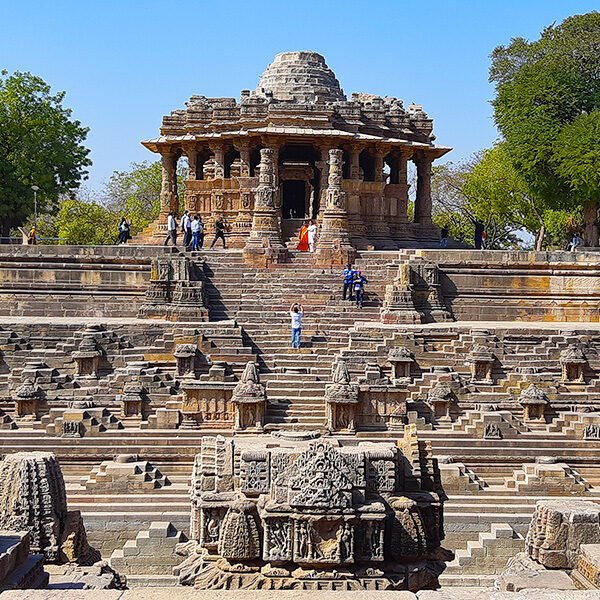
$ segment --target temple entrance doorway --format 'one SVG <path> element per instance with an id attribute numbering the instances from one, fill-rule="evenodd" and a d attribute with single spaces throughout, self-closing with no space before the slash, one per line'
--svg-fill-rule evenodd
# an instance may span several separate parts
<path id="1" fill-rule="evenodd" d="M 304 219 L 307 211 L 306 200 L 306 184 L 304 180 L 288 180 L 283 182 L 282 219 Z"/>

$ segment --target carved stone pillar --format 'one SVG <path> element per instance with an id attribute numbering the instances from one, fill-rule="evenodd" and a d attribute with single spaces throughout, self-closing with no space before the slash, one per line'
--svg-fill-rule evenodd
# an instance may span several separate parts
<path id="1" fill-rule="evenodd" d="M 224 178 L 224 146 L 223 142 L 219 141 L 214 143 L 209 146 L 214 155 L 214 179 Z"/>
<path id="2" fill-rule="evenodd" d="M 367 248 L 370 242 L 367 236 L 368 230 L 364 215 L 362 214 L 361 195 L 361 190 L 362 180 L 360 177 L 360 153 L 362 149 L 362 145 L 358 144 L 351 144 L 348 149 L 350 161 L 350 167 L 349 171 L 350 179 L 344 182 L 344 188 L 347 193 L 347 209 L 350 233 L 352 245 L 356 248 Z"/>
<path id="3" fill-rule="evenodd" d="M 198 152 L 195 146 L 185 146 L 184 150 L 188 160 L 188 180 L 197 180 L 197 162 Z"/>
<path id="4" fill-rule="evenodd" d="M 315 162 L 315 166 L 320 170 L 319 191 L 319 212 L 318 217 L 321 221 L 326 205 L 326 198 L 328 182 L 329 165 L 328 163 L 331 146 L 323 146 L 319 149 L 321 154 L 320 161 Z"/>
<path id="5" fill-rule="evenodd" d="M 169 212 L 172 210 L 177 214 L 179 207 L 177 192 L 177 185 L 175 163 L 176 165 L 175 154 L 171 152 L 164 152 L 161 156 L 162 179 L 160 201 L 161 206 L 160 213 L 160 220 L 165 223 Z"/>
<path id="6" fill-rule="evenodd" d="M 255 191 L 255 198 L 252 228 L 247 242 L 244 248 L 244 258 L 247 263 L 256 266 L 265 267 L 272 263 L 286 262 L 287 256 L 287 249 L 283 244 L 276 205 L 276 190 L 274 184 L 274 151 L 270 148 L 261 149 L 261 157 L 259 179 L 259 184 Z"/>
<path id="7" fill-rule="evenodd" d="M 244 141 L 239 141 L 234 144 L 235 149 L 240 152 L 240 164 L 241 162 L 240 175 L 242 177 L 250 177 L 250 142 L 246 140 L 242 140 Z"/>
<path id="8" fill-rule="evenodd" d="M 361 146 L 357 145 L 352 145 L 349 153 L 350 155 L 350 179 L 356 180 L 360 178 L 360 164 L 359 160 L 360 158 Z"/>
<path id="9" fill-rule="evenodd" d="M 417 168 L 417 185 L 415 207 L 415 223 L 419 223 L 425 225 L 432 225 L 431 175 L 433 159 L 424 153 L 418 153 L 413 159 Z"/>
<path id="10" fill-rule="evenodd" d="M 384 166 L 384 158 L 388 151 L 382 148 L 378 147 L 375 152 L 374 157 L 374 181 L 380 182 L 384 181 L 384 174 L 383 170 Z"/>
<path id="11" fill-rule="evenodd" d="M 337 266 L 353 261 L 355 253 L 350 243 L 346 205 L 346 194 L 342 187 L 342 160 L 343 152 L 339 149 L 331 149 L 329 153 L 328 174 L 328 183 L 325 206 L 322 217 L 321 231 L 317 243 L 316 257 L 318 264 L 325 266 Z"/>

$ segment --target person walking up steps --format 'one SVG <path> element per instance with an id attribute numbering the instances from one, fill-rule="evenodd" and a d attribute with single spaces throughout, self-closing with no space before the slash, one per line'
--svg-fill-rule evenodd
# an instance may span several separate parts
<path id="1" fill-rule="evenodd" d="M 215 224 L 215 236 L 212 243 L 210 247 L 212 249 L 219 238 L 223 243 L 223 247 L 225 250 L 226 246 L 225 234 L 226 226 L 222 216 L 219 216 Z"/>
<path id="2" fill-rule="evenodd" d="M 308 229 L 308 238 L 309 250 L 311 253 L 315 253 L 315 249 L 317 234 L 317 226 L 314 220 L 311 220 Z"/>
<path id="3" fill-rule="evenodd" d="M 302 320 L 303 312 L 302 305 L 298 303 L 294 303 L 290 308 L 291 325 L 292 331 L 291 343 L 291 347 L 299 349 L 300 347 Z"/>
<path id="4" fill-rule="evenodd" d="M 164 242 L 164 246 L 167 246 L 169 241 L 171 241 L 174 247 L 177 247 L 177 222 L 174 215 L 173 211 L 170 211 L 168 215 L 167 222 L 167 236 Z"/>
<path id="5" fill-rule="evenodd" d="M 364 292 L 364 288 L 368 281 L 366 277 L 362 275 L 360 270 L 357 270 L 355 273 L 353 285 L 356 298 L 356 306 L 362 308 L 363 306 Z"/>
<path id="6" fill-rule="evenodd" d="M 343 300 L 347 300 L 346 299 L 347 292 L 349 296 L 348 298 L 351 302 L 353 299 L 353 285 L 356 271 L 352 268 L 352 264 L 348 263 L 342 274 L 343 284 Z"/>

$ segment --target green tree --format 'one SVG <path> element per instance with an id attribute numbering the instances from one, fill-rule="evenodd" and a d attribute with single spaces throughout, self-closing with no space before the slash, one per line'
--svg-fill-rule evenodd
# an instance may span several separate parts
<path id="1" fill-rule="evenodd" d="M 499 163 L 498 150 L 495 148 L 476 154 L 468 160 L 457 164 L 449 163 L 433 168 L 432 187 L 434 221 L 440 226 L 448 225 L 452 239 L 472 244 L 474 232 L 474 221 L 479 219 L 484 223 L 486 234 L 486 247 L 493 249 L 512 247 L 518 242 L 517 231 L 522 228 L 522 219 L 511 200 L 517 193 L 514 182 L 504 177 L 505 173 Z"/>
<path id="2" fill-rule="evenodd" d="M 160 195 L 162 179 L 161 165 L 160 161 L 152 162 L 145 161 L 141 163 L 132 163 L 130 171 L 114 171 L 101 194 L 101 203 L 119 218 L 123 215 L 132 225 L 132 235 L 140 231 L 157 218 L 160 210 Z M 187 166 L 182 160 L 177 168 L 178 186 L 181 206 L 183 204 L 184 182 L 187 177 Z"/>
<path id="3" fill-rule="evenodd" d="M 114 244 L 118 236 L 118 225 L 117 216 L 105 207 L 93 202 L 87 202 L 77 199 L 62 200 L 57 216 L 52 221 L 52 233 L 68 244 Z"/>
<path id="4" fill-rule="evenodd" d="M 38 211 L 42 212 L 55 206 L 60 196 L 77 188 L 91 162 L 88 157 L 89 150 L 82 145 L 89 130 L 73 119 L 71 111 L 63 106 L 64 92 L 52 94 L 49 86 L 40 78 L 29 73 L 14 72 L 11 76 L 3 70 L 0 74 L 0 236 L 7 237 L 11 229 L 23 225 L 34 212 L 34 196 L 31 186 L 36 184 L 40 189 L 38 196 Z"/>
<path id="5" fill-rule="evenodd" d="M 492 54 L 490 78 L 496 85 L 496 96 L 493 102 L 496 123 L 506 142 L 506 151 L 513 166 L 525 182 L 528 196 L 540 216 L 547 211 L 560 210 L 572 213 L 579 207 L 585 206 L 585 238 L 588 245 L 598 245 L 597 211 L 600 189 L 590 190 L 584 195 L 573 174 L 573 169 L 561 164 L 567 155 L 559 150 L 564 144 L 563 130 L 572 124 L 582 115 L 588 115 L 600 107 L 600 13 L 593 12 L 568 18 L 563 23 L 546 28 L 537 41 L 529 42 L 521 38 L 513 39 L 509 45 L 496 48 Z M 591 147 L 579 144 L 577 151 L 586 154 Z M 598 141 L 588 139 L 594 147 Z"/>
<path id="6" fill-rule="evenodd" d="M 572 192 L 583 206 L 584 218 L 589 236 L 598 240 L 598 226 L 597 217 L 600 198 L 600 108 L 588 114 L 581 114 L 571 123 L 562 128 L 555 142 L 553 160 L 557 173 L 569 182 Z"/>

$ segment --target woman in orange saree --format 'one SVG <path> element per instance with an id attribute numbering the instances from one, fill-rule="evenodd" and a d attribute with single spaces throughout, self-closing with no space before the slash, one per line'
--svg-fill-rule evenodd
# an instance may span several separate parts
<path id="1" fill-rule="evenodd" d="M 299 234 L 299 242 L 297 248 L 300 251 L 305 252 L 309 250 L 308 235 L 308 227 L 307 222 L 304 222 Z"/>

